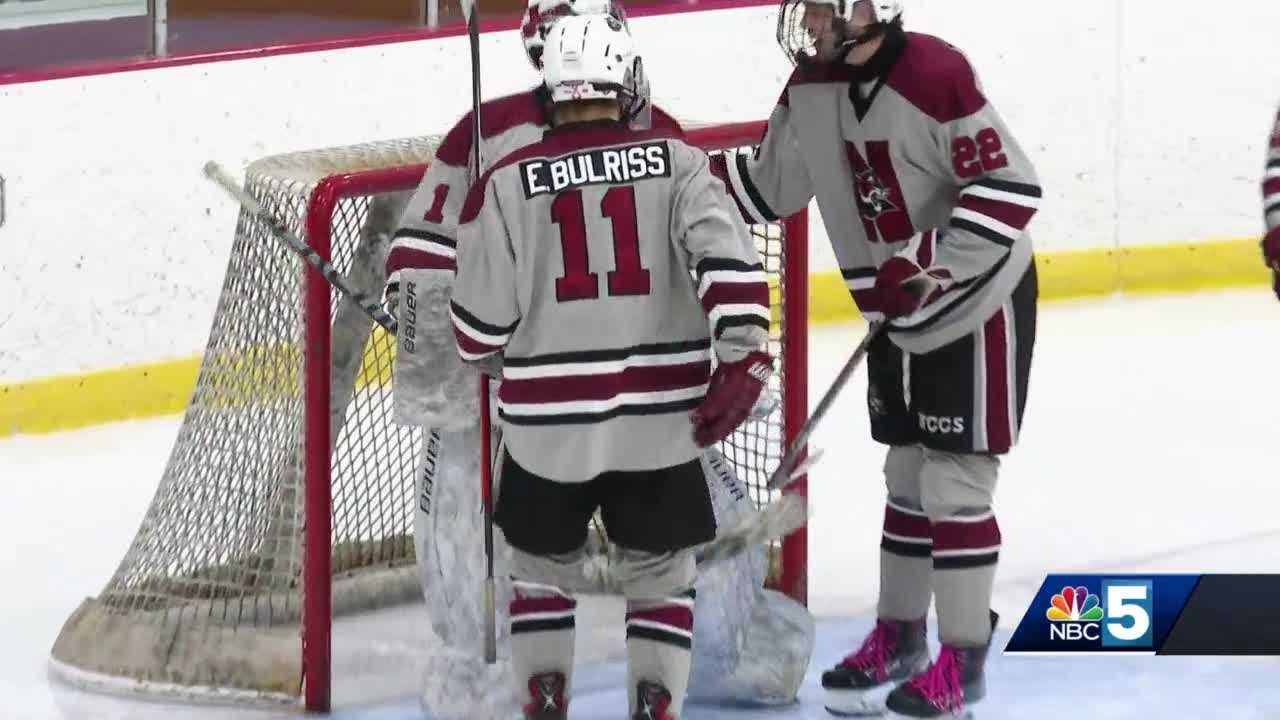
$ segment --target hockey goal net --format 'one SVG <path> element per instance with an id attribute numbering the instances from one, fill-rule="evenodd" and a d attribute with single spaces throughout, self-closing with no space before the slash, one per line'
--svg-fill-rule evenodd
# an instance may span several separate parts
<path id="1" fill-rule="evenodd" d="M 257 220 L 242 212 L 197 383 L 153 501 L 119 567 L 97 597 L 86 599 L 65 624 L 52 650 L 53 674 L 75 685 L 110 692 L 156 694 L 192 700 L 304 703 L 311 710 L 328 709 L 333 665 L 330 635 L 333 617 L 421 601 L 414 551 L 415 468 L 423 441 L 423 431 L 391 422 L 391 366 L 395 343 L 284 248 Z M 268 157 L 249 165 L 245 187 L 364 292 L 379 293 L 390 231 L 432 157 L 435 141 L 419 138 Z M 766 419 L 747 422 L 720 448 L 760 504 L 770 499 L 764 482 L 806 414 L 807 219 L 803 213 L 784 222 L 752 227 L 771 280 L 774 317 L 771 345 L 781 367 L 773 382 L 783 401 Z M 771 584 L 803 602 L 805 598 L 805 538 L 802 530 L 771 550 Z M 763 122 L 697 128 L 690 139 L 710 153 L 752 145 L 762 134 Z"/>

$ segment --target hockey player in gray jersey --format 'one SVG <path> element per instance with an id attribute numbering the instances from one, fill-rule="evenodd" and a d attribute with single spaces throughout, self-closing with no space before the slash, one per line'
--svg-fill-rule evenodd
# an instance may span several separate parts
<path id="1" fill-rule="evenodd" d="M 983 668 L 996 620 L 989 607 L 1001 538 L 992 502 L 1001 456 L 1015 444 L 1023 415 L 1034 340 L 1037 285 L 1028 226 L 1042 194 L 1031 162 L 986 97 L 965 55 L 939 38 L 903 30 L 903 3 L 896 0 L 784 0 L 779 13 L 777 39 L 797 66 L 769 120 L 767 131 L 754 155 L 727 159 L 716 167 L 747 218 L 763 220 L 795 213 L 815 198 L 852 297 L 867 320 L 889 322 L 868 353 L 868 402 L 873 438 L 889 447 L 884 467 L 887 487 L 877 624 L 859 648 L 822 677 L 828 710 L 840 714 L 876 713 L 886 693 L 888 711 L 898 717 L 951 717 L 985 695 Z M 941 654 L 931 664 L 925 639 L 931 593 L 936 602 Z"/>
<path id="2" fill-rule="evenodd" d="M 1273 289 L 1280 299 L 1280 113 L 1278 113 L 1269 138 L 1267 157 L 1262 182 L 1263 212 L 1266 231 L 1262 243 L 1264 258 L 1268 266 L 1273 271 Z"/>
<path id="3" fill-rule="evenodd" d="M 471 511 L 480 504 L 480 433 L 476 371 L 462 366 L 449 325 L 448 299 L 454 277 L 457 219 L 470 182 L 471 120 L 467 114 L 447 133 L 401 220 L 386 262 L 387 300 L 397 308 L 402 330 L 394 377 L 396 421 L 430 429 L 417 474 L 419 496 L 414 535 L 425 598 L 432 627 L 447 648 L 432 656 L 421 701 L 432 716 L 444 719 L 487 717 L 450 678 L 465 678 L 476 692 L 484 692 L 486 678 L 506 663 L 506 638 L 500 638 L 500 664 L 490 669 L 472 667 L 481 646 L 482 609 L 476 589 L 484 569 L 481 515 Z M 699 577 L 690 697 L 701 702 L 788 703 L 795 699 L 812 651 L 813 621 L 801 604 L 763 586 L 766 556 L 761 548 L 723 564 Z M 550 121 L 550 91 L 541 83 L 535 89 L 482 103 L 481 170 L 509 153 L 540 140 Z M 520 32 L 528 61 L 540 71 L 544 36 L 556 19 L 571 14 L 605 13 L 626 22 L 621 6 L 610 0 L 530 0 Z M 753 505 L 717 447 L 704 448 L 702 460 L 718 520 L 730 523 Z M 659 108 L 649 106 L 631 124 L 681 134 L 680 124 Z M 505 571 L 508 549 L 500 533 L 496 539 L 499 599 L 510 593 Z M 507 699 L 487 694 L 495 718 Z"/>
<path id="4" fill-rule="evenodd" d="M 567 590 L 579 576 L 588 518 L 598 509 L 619 560 L 613 571 L 627 598 L 628 697 L 633 718 L 675 720 L 681 713 L 688 678 L 695 571 L 691 547 L 714 537 L 715 527 L 699 450 L 723 438 L 747 416 L 772 368 L 767 352 L 768 290 L 757 252 L 703 154 L 668 131 L 635 131 L 626 122 L 646 104 L 639 59 L 623 26 L 609 17 L 568 17 L 553 25 L 543 58 L 545 80 L 554 102 L 554 126 L 541 141 L 495 163 L 469 192 L 458 223 L 457 268 L 451 311 L 459 352 L 470 363 L 501 357 L 500 409 L 505 443 L 495 518 L 513 549 L 510 619 L 515 680 L 524 696 L 526 718 L 564 718 L 571 689 L 575 600 Z"/>

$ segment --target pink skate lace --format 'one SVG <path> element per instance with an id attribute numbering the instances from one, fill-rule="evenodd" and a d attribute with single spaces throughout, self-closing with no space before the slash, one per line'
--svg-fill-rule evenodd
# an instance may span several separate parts
<path id="1" fill-rule="evenodd" d="M 886 681 L 888 676 L 888 665 L 893 658 L 897 637 L 897 628 L 895 624 L 883 621 L 877 621 L 876 626 L 857 651 L 845 657 L 840 665 L 874 673 L 876 680 L 880 682 Z"/>
<path id="2" fill-rule="evenodd" d="M 955 713 L 963 709 L 964 701 L 960 678 L 960 673 L 962 662 L 958 651 L 954 648 L 944 645 L 938 658 L 926 671 L 911 679 L 909 683 L 928 703 L 942 712 Z"/>

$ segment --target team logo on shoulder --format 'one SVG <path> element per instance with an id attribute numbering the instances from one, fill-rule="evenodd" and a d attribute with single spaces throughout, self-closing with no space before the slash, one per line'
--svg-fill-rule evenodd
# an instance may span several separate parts
<path id="1" fill-rule="evenodd" d="M 901 209 L 893 202 L 891 192 L 871 168 L 866 168 L 855 173 L 854 184 L 857 195 L 859 208 L 862 217 L 868 220 L 874 220 L 887 213 Z"/>

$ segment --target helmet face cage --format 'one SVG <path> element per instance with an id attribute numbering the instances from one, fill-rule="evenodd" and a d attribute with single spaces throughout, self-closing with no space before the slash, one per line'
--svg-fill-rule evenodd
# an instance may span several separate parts
<path id="1" fill-rule="evenodd" d="M 902 0 L 782 0 L 778 18 L 776 38 L 782 50 L 793 63 L 837 61 L 859 42 L 879 34 L 885 25 L 901 21 Z M 874 21 L 871 31 L 856 38 L 852 37 L 849 27 L 856 7 L 862 5 L 871 10 Z M 824 16 L 829 17 L 830 35 L 820 47 L 809 26 Z"/>
<path id="2" fill-rule="evenodd" d="M 618 98 L 623 120 L 630 122 L 639 127 L 647 128 L 651 125 L 650 104 L 650 88 L 647 76 L 644 72 L 642 59 L 636 55 L 631 68 L 627 72 L 624 78 L 623 86 L 620 90 Z"/>
<path id="3" fill-rule="evenodd" d="M 562 18 L 575 15 L 606 14 L 622 23 L 623 27 L 628 27 L 624 8 L 618 0 L 529 0 L 521 25 L 521 33 L 528 60 L 535 70 L 542 71 L 542 57 L 547 34 L 556 21 Z"/>

